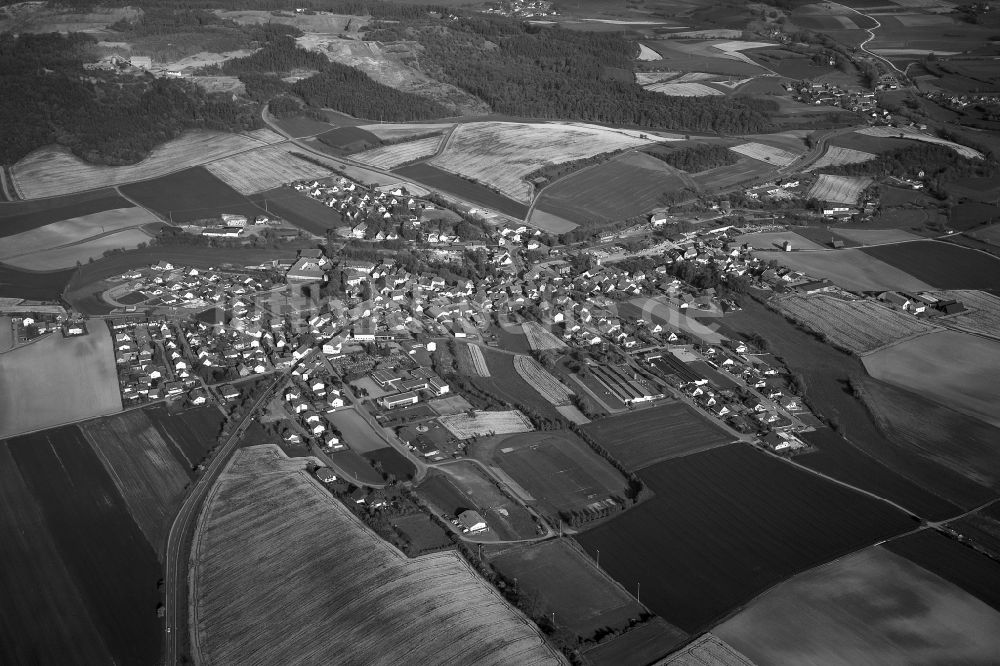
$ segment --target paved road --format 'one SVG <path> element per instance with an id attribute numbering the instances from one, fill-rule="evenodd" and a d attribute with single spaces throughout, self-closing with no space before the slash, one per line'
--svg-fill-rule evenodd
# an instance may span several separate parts
<path id="1" fill-rule="evenodd" d="M 851 7 L 846 6 L 836 2 L 828 3 L 843 8 L 853 12 L 874 22 L 875 27 L 863 29 L 870 35 L 857 47 L 862 51 L 872 57 L 886 64 L 893 70 L 902 76 L 905 76 L 905 72 L 899 69 L 889 60 L 867 49 L 865 46 L 876 38 L 875 31 L 883 26 L 877 19 Z"/>
<path id="2" fill-rule="evenodd" d="M 273 391 L 283 383 L 286 378 L 282 373 L 256 401 L 230 437 L 221 447 L 201 475 L 195 481 L 177 514 L 169 532 L 165 551 L 164 602 L 166 639 L 164 662 L 167 666 L 172 666 L 179 661 L 179 645 L 181 638 L 187 630 L 187 605 L 182 602 L 188 577 L 188 559 L 191 555 L 183 547 L 203 501 L 235 449 L 244 430 L 254 417 L 256 410 L 270 399 Z"/>

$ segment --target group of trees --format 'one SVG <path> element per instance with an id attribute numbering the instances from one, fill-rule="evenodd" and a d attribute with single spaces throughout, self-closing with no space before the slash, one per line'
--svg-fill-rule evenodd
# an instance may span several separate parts
<path id="1" fill-rule="evenodd" d="M 675 168 L 691 173 L 696 173 L 722 166 L 735 164 L 738 159 L 734 153 L 724 146 L 716 144 L 697 144 L 671 151 L 649 149 L 643 151 Z"/>

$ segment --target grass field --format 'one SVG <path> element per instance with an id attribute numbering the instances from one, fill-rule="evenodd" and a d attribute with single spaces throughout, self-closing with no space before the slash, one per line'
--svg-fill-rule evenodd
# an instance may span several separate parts
<path id="1" fill-rule="evenodd" d="M 329 417 L 331 422 L 342 432 L 344 442 L 352 450 L 358 453 L 365 453 L 386 447 L 387 443 L 383 436 L 376 432 L 370 424 L 354 409 L 342 409 L 335 412 Z"/>
<path id="2" fill-rule="evenodd" d="M 404 178 L 413 180 L 432 190 L 438 190 L 455 196 L 472 204 L 478 204 L 520 220 L 527 215 L 528 207 L 522 203 L 478 183 L 471 182 L 464 178 L 426 163 L 418 163 L 398 168 L 393 172 Z"/>
<path id="3" fill-rule="evenodd" d="M 843 664 L 987 663 L 1000 651 L 1000 613 L 940 577 L 881 547 L 874 547 L 808 572 L 778 586 L 712 631 L 758 663 Z"/>
<path id="4" fill-rule="evenodd" d="M 376 168 L 391 169 L 404 164 L 410 163 L 433 156 L 440 145 L 442 137 L 440 135 L 377 148 L 352 155 L 350 158 Z"/>
<path id="5" fill-rule="evenodd" d="M 561 179 L 545 189 L 536 202 L 537 209 L 582 225 L 600 223 L 609 220 L 618 220 L 645 213 L 664 202 L 664 195 L 670 195 L 683 189 L 687 182 L 680 172 L 652 156 L 636 152 L 630 152 Z"/>
<path id="6" fill-rule="evenodd" d="M 787 166 L 794 162 L 800 155 L 793 152 L 758 142 L 751 142 L 731 147 L 730 150 L 755 160 L 765 162 L 779 166 Z"/>
<path id="7" fill-rule="evenodd" d="M 201 663 L 271 664 L 276 663 L 314 663 L 334 656 L 341 663 L 422 663 L 430 661 L 476 663 L 518 662 L 527 664 L 562 663 L 561 657 L 545 643 L 535 627 L 509 605 L 454 552 L 437 553 L 410 560 L 363 525 L 304 470 L 304 461 L 286 458 L 275 445 L 240 450 L 207 499 L 195 537 L 192 600 L 193 647 Z"/>
<path id="8" fill-rule="evenodd" d="M 80 653 L 109 652 L 115 663 L 155 663 L 159 656 L 163 622 L 156 617 L 157 581 L 162 574 L 154 552 L 136 526 L 114 484 L 77 427 L 68 426 L 11 439 L 5 446 L 23 482 L 17 501 L 19 522 L 2 528 L 13 542 L 40 548 L 37 555 L 52 558 L 53 553 L 45 542 L 52 541 L 58 561 L 50 560 L 37 563 L 54 565 L 51 572 L 33 565 L 8 572 L 21 578 L 15 584 L 15 592 L 32 588 L 29 595 L 9 599 L 5 593 L 0 604 L 18 603 L 18 607 L 0 627 L 6 636 L 0 644 L 30 651 L 27 663 L 38 663 L 34 650 L 42 653 L 54 649 L 65 654 L 69 662 L 81 662 Z M 37 615 L 33 609 L 38 598 L 77 603 L 66 617 L 44 615 L 59 607 L 42 603 Z M 60 626 L 66 623 L 70 631 L 91 623 L 97 633 L 71 636 L 72 643 L 49 645 L 54 638 L 64 634 Z M 40 523 L 22 522 L 32 513 L 33 504 L 45 519 Z M 24 644 L 23 636 L 38 636 L 39 643 Z M 60 570 L 68 571 L 70 582 L 60 576 Z M 6 570 L 14 563 L 5 557 Z"/>
<path id="9" fill-rule="evenodd" d="M 165 543 L 165 537 L 189 480 L 189 468 L 182 464 L 182 453 L 156 429 L 143 410 L 133 410 L 116 416 L 88 422 L 79 426 L 127 505 L 130 513 L 152 547 L 159 554 Z"/>
<path id="10" fill-rule="evenodd" d="M 808 296 L 795 294 L 776 297 L 774 303 L 782 312 L 806 328 L 819 334 L 832 345 L 856 354 L 863 355 L 910 338 L 939 330 L 939 328 L 913 316 L 869 300 L 848 301 L 820 294 Z"/>
<path id="11" fill-rule="evenodd" d="M 927 397 L 954 410 L 983 420 L 1000 427 L 1000 384 L 995 380 L 1000 372 L 1000 343 L 964 333 L 946 331 L 931 334 L 901 343 L 867 356 L 863 360 L 866 369 L 873 377 Z"/>
<path id="12" fill-rule="evenodd" d="M 271 146 L 246 152 L 209 163 L 206 169 L 241 194 L 254 194 L 272 189 L 299 180 L 321 178 L 331 175 L 331 170 L 295 156 L 285 146 Z"/>
<path id="13" fill-rule="evenodd" d="M 256 206 L 248 199 L 211 174 L 203 167 L 196 167 L 151 180 L 121 186 L 121 192 L 146 207 L 153 210 L 172 223 L 186 223 L 194 220 L 216 218 L 223 213 L 241 214 L 251 217 L 264 213 L 263 209 Z"/>
<path id="14" fill-rule="evenodd" d="M 116 413 L 122 410 L 114 357 L 109 330 L 102 322 L 96 321 L 89 326 L 89 335 L 65 338 L 59 333 L 51 334 L 35 342 L 0 355 L 0 437 L 7 437 L 25 432 L 92 417 Z"/>
<path id="15" fill-rule="evenodd" d="M 910 292 L 933 289 L 933 286 L 904 271 L 885 262 L 860 249 L 845 249 L 822 252 L 788 252 L 777 255 L 759 255 L 766 258 L 775 258 L 782 265 L 807 274 L 816 278 L 827 278 L 842 288 L 855 292 L 894 290 Z M 888 248 L 911 247 L 918 243 L 908 243 L 900 246 L 884 246 Z"/>
<path id="16" fill-rule="evenodd" d="M 983 155 L 978 151 L 960 144 L 921 132 L 908 127 L 898 127 L 876 126 L 861 129 L 856 132 L 863 135 L 885 138 L 901 138 L 936 144 L 950 147 L 963 157 L 983 159 Z"/>
<path id="17" fill-rule="evenodd" d="M 569 431 L 548 431 L 527 433 L 505 437 L 492 452 L 489 460 L 512 478 L 533 497 L 538 510 L 554 519 L 561 513 L 569 514 L 582 513 L 590 506 L 612 497 L 624 498 L 626 482 L 622 475 L 605 460 L 593 452 L 586 443 Z"/>
<path id="18" fill-rule="evenodd" d="M 739 443 L 656 464 L 639 473 L 656 496 L 611 521 L 575 537 L 589 553 L 600 547 L 605 570 L 625 585 L 641 584 L 641 600 L 661 617 L 689 632 L 702 631 L 710 622 L 790 575 L 912 528 L 914 522 L 884 504 L 816 477 Z M 696 534 L 698 538 L 679 538 Z"/>
<path id="19" fill-rule="evenodd" d="M 565 406 L 571 403 L 570 397 L 575 393 L 563 384 L 540 364 L 531 357 L 523 355 L 519 355 L 514 357 L 514 367 L 518 374 L 540 395 L 555 406 Z"/>
<path id="20" fill-rule="evenodd" d="M 1000 259 L 986 254 L 947 243 L 934 241 L 922 241 L 911 243 L 865 248 L 864 253 L 904 271 L 941 289 L 979 289 L 997 292 L 1000 288 Z"/>
<path id="21" fill-rule="evenodd" d="M 542 166 L 576 160 L 599 154 L 649 143 L 650 139 L 641 138 L 639 131 L 615 130 L 579 123 L 540 123 L 536 124 L 491 122 L 462 124 L 456 129 L 443 153 L 428 162 L 433 166 L 489 185 L 515 201 L 528 202 L 532 193 L 531 186 L 522 178 Z"/>
<path id="22" fill-rule="evenodd" d="M 101 212 L 128 208 L 133 205 L 111 189 L 107 189 L 48 199 L 30 201 L 0 202 L 0 237 L 10 236 L 72 218 L 94 215 Z"/>
<path id="23" fill-rule="evenodd" d="M 434 132 L 442 132 L 449 129 L 454 125 L 447 123 L 382 123 L 370 125 L 363 125 L 359 127 L 384 141 L 392 141 L 416 136 L 420 136 Z"/>
<path id="24" fill-rule="evenodd" d="M 833 145 L 830 145 L 819 159 L 812 163 L 807 169 L 807 171 L 812 171 L 828 167 L 850 164 L 862 163 L 873 159 L 877 156 L 872 153 Z"/>
<path id="25" fill-rule="evenodd" d="M 29 270 L 44 271 L 61 270 L 102 258 L 105 252 L 112 250 L 131 250 L 151 241 L 153 237 L 140 228 L 127 229 L 88 240 L 48 250 L 42 250 L 2 260 L 12 266 Z"/>
<path id="26" fill-rule="evenodd" d="M 159 219 L 144 209 L 136 207 L 124 207 L 65 219 L 16 234 L 4 237 L 3 245 L 0 249 L 0 260 L 10 264 L 9 259 L 78 242 L 107 233 L 144 225 L 158 223 Z M 0 225 L 4 224 L 0 217 Z"/>
<path id="27" fill-rule="evenodd" d="M 633 618 L 637 618 L 644 611 L 631 595 L 595 567 L 593 561 L 581 552 L 574 542 L 560 539 L 508 551 L 490 561 L 491 566 L 509 581 L 517 580 L 517 588 L 521 596 L 533 600 L 537 617 L 551 617 L 554 612 L 559 626 L 586 640 L 601 628 L 620 629 L 626 627 Z M 679 642 L 686 636 L 676 628 L 675 640 Z"/>
<path id="28" fill-rule="evenodd" d="M 392 519 L 393 525 L 407 536 L 414 551 L 419 552 L 425 552 L 430 550 L 451 548 L 453 544 L 446 530 L 424 513 L 419 513 Z"/>
<path id="29" fill-rule="evenodd" d="M 371 450 L 363 454 L 363 457 L 373 463 L 377 463 L 386 474 L 395 476 L 397 480 L 404 481 L 412 479 L 416 473 L 416 469 L 412 462 L 401 454 L 392 445 L 380 448 Z"/>
<path id="30" fill-rule="evenodd" d="M 11 170 L 16 187 L 25 199 L 53 196 L 118 185 L 138 180 L 151 179 L 280 140 L 281 136 L 269 130 L 258 130 L 249 134 L 229 134 L 202 131 L 187 133 L 154 149 L 147 158 L 134 165 L 118 167 L 87 164 L 63 148 L 49 147 L 37 150 L 16 163 Z"/>
<path id="31" fill-rule="evenodd" d="M 320 142 L 344 154 L 368 149 L 381 144 L 379 137 L 366 130 L 356 126 L 346 126 L 333 129 L 317 137 Z"/>
<path id="32" fill-rule="evenodd" d="M 657 616 L 648 621 L 631 629 L 625 633 L 610 639 L 606 639 L 596 646 L 583 651 L 585 663 L 591 666 L 617 666 L 628 663 L 662 664 L 658 660 L 673 650 L 685 636 L 685 633 Z M 730 666 L 720 664 L 717 666 Z"/>
<path id="33" fill-rule="evenodd" d="M 695 453 L 716 447 L 733 439 L 727 433 L 683 403 L 676 402 L 602 419 L 584 426 L 584 431 L 628 469 L 637 470 L 668 459 Z"/>
<path id="34" fill-rule="evenodd" d="M 808 193 L 808 198 L 826 202 L 850 205 L 857 205 L 863 192 L 872 183 L 872 179 L 867 177 L 850 177 L 820 174 Z"/>
<path id="35" fill-rule="evenodd" d="M 458 439 L 467 439 L 480 436 L 519 433 L 533 430 L 530 420 L 518 410 L 506 410 L 502 411 L 476 411 L 472 416 L 466 413 L 440 417 L 438 421 Z"/>
<path id="36" fill-rule="evenodd" d="M 908 559 L 916 564 L 954 584 L 978 598 L 993 608 L 1000 611 L 1000 564 L 964 545 L 933 530 L 922 530 L 919 532 L 890 541 L 884 546 L 889 550 Z"/>

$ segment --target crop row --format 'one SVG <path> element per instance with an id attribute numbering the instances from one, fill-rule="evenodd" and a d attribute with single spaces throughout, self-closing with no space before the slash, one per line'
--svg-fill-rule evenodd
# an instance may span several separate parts
<path id="1" fill-rule="evenodd" d="M 567 346 L 565 343 L 549 331 L 536 322 L 526 322 L 521 326 L 527 338 L 528 343 L 532 350 L 561 349 Z"/>
<path id="2" fill-rule="evenodd" d="M 574 393 L 536 361 L 529 356 L 519 355 L 514 357 L 514 366 L 519 375 L 543 397 L 555 406 L 561 406 L 570 404 L 570 397 Z"/>

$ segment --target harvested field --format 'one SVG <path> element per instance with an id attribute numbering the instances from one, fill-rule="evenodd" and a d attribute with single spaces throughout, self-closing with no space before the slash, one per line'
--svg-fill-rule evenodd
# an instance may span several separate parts
<path id="1" fill-rule="evenodd" d="M 904 390 L 882 382 L 867 378 L 860 381 L 858 388 L 862 390 L 862 399 L 882 433 L 899 447 L 930 462 L 935 466 L 946 469 L 982 487 L 1000 491 L 1000 450 L 996 447 L 1000 437 L 1000 429 L 985 422 L 936 403 L 930 397 Z"/>
<path id="2" fill-rule="evenodd" d="M 684 639 L 685 633 L 657 616 L 631 629 L 625 633 L 610 639 L 606 639 L 596 646 L 583 651 L 584 663 L 594 666 L 620 666 L 629 662 L 637 663 L 652 664 L 675 648 Z"/>
<path id="3" fill-rule="evenodd" d="M 576 160 L 615 150 L 647 144 L 649 139 L 640 138 L 640 131 L 616 130 L 580 123 L 540 123 L 536 124 L 492 122 L 462 124 L 458 126 L 443 153 L 427 163 L 433 166 L 484 183 L 516 201 L 525 202 L 530 200 L 532 192 L 530 184 L 523 180 L 525 176 L 542 166 Z"/>
<path id="4" fill-rule="evenodd" d="M 514 367 L 518 374 L 544 398 L 557 407 L 571 404 L 570 396 L 575 393 L 563 384 L 539 363 L 529 356 L 517 355 L 514 359 Z"/>
<path id="5" fill-rule="evenodd" d="M 780 663 L 847 665 L 863 663 L 893 664 L 944 663 L 987 663 L 1000 652 L 1000 613 L 944 579 L 883 548 L 877 546 L 807 572 L 778 586 L 753 602 L 747 608 L 712 631 L 759 664 Z"/>
<path id="6" fill-rule="evenodd" d="M 431 190 L 438 190 L 472 204 L 477 204 L 522 221 L 529 211 L 527 206 L 484 185 L 469 181 L 448 171 L 436 168 L 428 162 L 414 164 L 397 168 L 394 173 L 406 179 L 411 179 Z"/>
<path id="7" fill-rule="evenodd" d="M 5 236 L 0 251 L 0 261 L 11 264 L 10 259 L 20 256 L 70 245 L 94 237 L 126 229 L 159 223 L 159 219 L 144 209 L 137 207 L 127 207 L 68 218 L 16 234 Z M 0 218 L 0 226 L 4 222 Z"/>
<path id="8" fill-rule="evenodd" d="M 941 289 L 979 289 L 1000 292 L 1000 259 L 984 253 L 939 241 L 921 241 L 910 243 L 864 248 L 864 253 L 904 271 Z"/>
<path id="9" fill-rule="evenodd" d="M 636 59 L 642 61 L 649 61 L 660 60 L 661 56 L 655 51 L 640 43 L 639 46 L 640 52 Z"/>
<path id="10" fill-rule="evenodd" d="M 339 409 L 329 416 L 329 420 L 343 435 L 342 441 L 352 450 L 358 453 L 364 454 L 374 450 L 381 449 L 388 445 L 384 435 L 376 432 L 372 425 L 353 408 Z"/>
<path id="11" fill-rule="evenodd" d="M 721 96 L 725 94 L 722 91 L 704 84 L 696 82 L 661 82 L 644 86 L 646 90 L 663 94 L 669 96 L 695 97 L 706 96 Z"/>
<path id="12" fill-rule="evenodd" d="M 522 329 L 532 350 L 563 349 L 567 347 L 566 343 L 552 333 L 538 322 L 528 322 L 522 323 Z"/>
<path id="13" fill-rule="evenodd" d="M 228 134 L 203 131 L 187 133 L 154 149 L 147 158 L 134 165 L 118 167 L 87 164 L 63 148 L 49 147 L 34 151 L 12 167 L 11 171 L 15 185 L 25 199 L 53 196 L 124 184 L 134 181 L 152 179 L 281 140 L 281 136 L 268 130 L 259 130 L 252 134 Z"/>
<path id="14" fill-rule="evenodd" d="M 410 560 L 369 530 L 305 471 L 305 461 L 286 458 L 275 445 L 239 450 L 207 500 L 196 532 L 192 592 L 193 647 L 203 663 L 233 664 L 314 663 L 335 654 L 342 663 L 422 663 L 434 661 L 479 664 L 522 663 L 526 664 L 563 663 L 561 655 L 546 644 L 536 628 L 514 609 L 455 552 L 437 553 Z"/>
<path id="15" fill-rule="evenodd" d="M 740 244 L 749 243 L 753 248 L 761 250 L 769 250 L 782 249 L 785 241 L 791 243 L 792 250 L 822 250 L 827 248 L 793 231 L 784 231 L 780 232 L 760 232 L 741 235 L 735 241 Z"/>
<path id="16" fill-rule="evenodd" d="M 573 632 L 576 636 L 586 639 L 602 628 L 621 629 L 644 611 L 629 593 L 595 567 L 593 561 L 581 552 L 573 541 L 559 539 L 508 551 L 492 559 L 489 564 L 509 581 L 516 580 L 520 594 L 535 598 L 537 617 L 550 617 L 555 613 L 559 627 Z M 675 640 L 679 642 L 686 636 L 676 628 Z"/>
<path id="17" fill-rule="evenodd" d="M 554 521 L 560 516 L 567 520 L 578 518 L 581 524 L 619 510 L 626 488 L 626 481 L 622 474 L 590 449 L 588 445 L 570 431 L 547 431 L 508 436 L 499 439 L 495 446 L 491 445 L 487 461 L 501 469 L 532 497 L 536 509 Z M 610 498 L 618 498 L 615 506 L 601 506 Z"/>
<path id="18" fill-rule="evenodd" d="M 759 161 L 765 162 L 779 166 L 787 166 L 793 163 L 799 156 L 798 154 L 758 142 L 752 142 L 730 147 L 732 151 Z"/>
<path id="19" fill-rule="evenodd" d="M 919 394 L 957 411 L 980 419 L 1000 427 L 1000 384 L 995 380 L 1000 374 L 1000 343 L 964 333 L 947 331 L 934 333 L 901 343 L 864 357 L 864 365 L 870 376 Z"/>
<path id="20" fill-rule="evenodd" d="M 993 337 L 1000 337 L 1000 297 L 982 291 L 970 290 L 956 290 L 950 291 L 934 292 L 939 298 L 959 300 L 967 309 L 960 313 L 939 318 L 937 321 L 950 327 L 958 328 L 971 333 Z"/>
<path id="21" fill-rule="evenodd" d="M 47 570 L 42 579 L 33 581 L 48 594 L 73 599 L 75 590 L 83 602 L 66 617 L 40 617 L 30 614 L 34 623 L 56 635 L 60 632 L 54 627 L 67 621 L 79 627 L 75 620 L 78 614 L 89 615 L 97 631 L 97 635 L 73 637 L 92 647 L 100 642 L 116 663 L 143 664 L 155 663 L 159 660 L 163 626 L 155 611 L 159 598 L 157 583 L 162 571 L 155 554 L 136 525 L 111 479 L 76 426 L 66 426 L 11 439 L 7 444 L 11 459 L 44 517 L 44 526 L 72 580 L 67 590 L 54 590 Z M 58 648 L 71 652 L 70 660 L 79 661 L 76 643 Z M 15 527 L 33 532 L 38 536 L 38 526 L 22 524 Z M 24 617 L 24 610 L 34 606 L 29 602 L 10 618 Z M 16 574 L 29 574 L 30 568 Z"/>
<path id="22" fill-rule="evenodd" d="M 326 177 L 333 171 L 295 156 L 285 146 L 270 146 L 265 148 L 250 151 L 209 163 L 206 167 L 208 171 L 242 194 L 254 194 L 288 184 L 294 181 Z"/>
<path id="23" fill-rule="evenodd" d="M 579 225 L 571 221 L 554 214 L 543 211 L 538 208 L 532 209 L 530 218 L 526 220 L 526 224 L 550 233 L 559 234 L 564 233 L 578 227 Z"/>
<path id="24" fill-rule="evenodd" d="M 130 513 L 151 546 L 160 555 L 165 542 L 165 538 L 189 480 L 188 468 L 181 463 L 182 454 L 160 434 L 142 410 L 133 410 L 116 416 L 92 421 L 81 426 L 82 431 L 127 505 Z"/>
<path id="25" fill-rule="evenodd" d="M 108 327 L 98 320 L 89 325 L 89 335 L 65 338 L 59 333 L 52 333 L 28 345 L 0 354 L 0 438 L 92 417 L 116 413 L 122 409 L 112 343 Z"/>
<path id="26" fill-rule="evenodd" d="M 814 278 L 827 278 L 844 289 L 856 292 L 894 290 L 910 292 L 916 292 L 934 289 L 931 285 L 891 265 L 872 256 L 860 249 L 845 249 L 820 252 L 789 252 L 769 256 L 777 259 L 781 265 L 800 271 Z M 916 243 L 908 243 L 904 245 L 887 247 L 909 247 Z M 770 255 L 760 254 L 765 258 Z"/>
<path id="27" fill-rule="evenodd" d="M 251 217 L 264 213 L 263 208 L 255 205 L 248 199 L 217 178 L 202 167 L 197 167 L 152 180 L 122 186 L 121 190 L 125 195 L 160 214 L 164 218 L 175 224 L 205 219 L 217 218 L 223 213 L 241 214 Z"/>
<path id="28" fill-rule="evenodd" d="M 755 666 L 753 662 L 719 637 L 708 632 L 699 638 L 661 661 L 657 662 L 655 666 L 699 666 L 703 665 L 722 666 Z"/>
<path id="29" fill-rule="evenodd" d="M 387 169 L 392 169 L 398 166 L 414 162 L 433 156 L 437 151 L 443 137 L 439 135 L 378 148 L 351 155 L 351 158 L 362 163 L 376 168 Z"/>
<path id="30" fill-rule="evenodd" d="M 485 377 L 490 377 L 491 374 L 482 350 L 477 344 L 466 344 L 465 347 L 467 350 L 471 360 L 472 367 L 476 376 Z"/>
<path id="31" fill-rule="evenodd" d="M 857 205 L 864 190 L 871 185 L 873 179 L 866 177 L 850 177 L 820 174 L 808 193 L 808 198 L 826 202 L 851 205 Z"/>
<path id="32" fill-rule="evenodd" d="M 719 446 L 733 439 L 729 434 L 683 403 L 674 402 L 603 419 L 590 423 L 582 430 L 629 470 L 635 471 L 661 461 L 702 451 Z"/>
<path id="33" fill-rule="evenodd" d="M 359 127 L 384 141 L 392 141 L 414 137 L 418 137 L 435 132 L 441 133 L 451 128 L 454 124 L 446 123 L 430 123 L 426 124 L 414 123 L 410 124 L 404 123 L 382 123 L 370 125 L 363 125 Z"/>
<path id="34" fill-rule="evenodd" d="M 914 521 L 887 505 L 817 477 L 739 443 L 660 463 L 638 473 L 656 495 L 620 516 L 575 537 L 591 553 L 600 548 L 607 572 L 625 585 L 641 584 L 643 601 L 655 614 L 691 633 L 702 630 L 717 618 L 787 577 L 914 527 Z M 698 538 L 683 537 L 698 533 Z"/>
<path id="35" fill-rule="evenodd" d="M 46 271 L 65 269 L 102 258 L 108 250 L 131 250 L 151 241 L 152 237 L 141 229 L 135 228 L 120 231 L 84 241 L 48 250 L 44 250 L 5 259 L 4 263 L 29 270 Z"/>
<path id="36" fill-rule="evenodd" d="M 859 300 L 849 301 L 823 294 L 805 295 L 792 294 L 775 298 L 774 303 L 783 313 L 808 329 L 820 335 L 830 344 L 855 354 L 863 355 L 910 338 L 941 330 L 912 315 L 895 310 L 870 300 Z"/>
<path id="37" fill-rule="evenodd" d="M 927 529 L 889 541 L 884 547 L 895 554 L 903 556 L 924 569 L 943 578 L 983 601 L 994 609 L 1000 610 L 1000 564 L 967 546 L 934 530 Z"/>
<path id="38" fill-rule="evenodd" d="M 908 127 L 898 127 L 876 126 L 857 130 L 857 134 L 885 138 L 900 138 L 932 143 L 949 147 L 963 157 L 983 159 L 983 155 L 978 151 L 960 144 L 933 136 Z"/>
<path id="39" fill-rule="evenodd" d="M 829 145 L 821 157 L 809 166 L 805 171 L 812 171 L 828 167 L 861 163 L 874 159 L 876 155 L 872 153 L 833 145 Z"/>
<path id="40" fill-rule="evenodd" d="M 0 202 L 0 237 L 11 236 L 73 218 L 96 215 L 101 212 L 128 208 L 133 205 L 112 189 L 81 193 L 76 195 L 30 201 Z"/>
<path id="41" fill-rule="evenodd" d="M 439 417 L 439 421 L 446 428 L 458 439 L 462 440 L 480 436 L 528 432 L 534 429 L 529 419 L 517 410 L 493 411 L 483 411 L 477 410 L 473 416 L 465 413 Z"/>
<path id="42" fill-rule="evenodd" d="M 665 197 L 675 195 L 686 187 L 692 190 L 691 197 L 695 196 L 693 182 L 684 174 L 660 160 L 641 152 L 628 152 L 598 165 L 587 168 L 558 180 L 544 190 L 536 202 L 536 209 L 584 225 L 623 219 L 636 215 L 644 214 L 663 203 Z"/>

